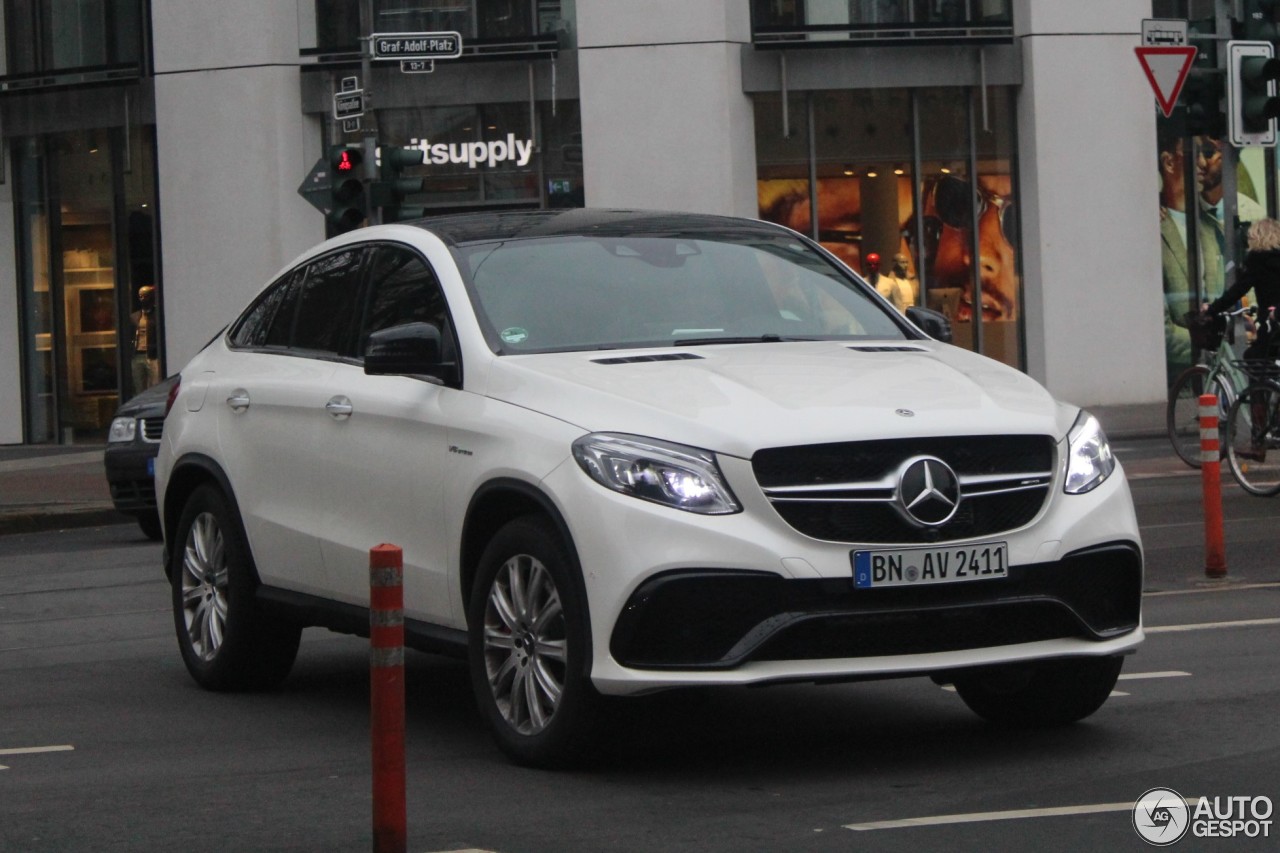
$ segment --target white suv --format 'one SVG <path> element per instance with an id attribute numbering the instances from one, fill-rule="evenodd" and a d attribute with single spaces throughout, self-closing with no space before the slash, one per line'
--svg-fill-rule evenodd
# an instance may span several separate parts
<path id="1" fill-rule="evenodd" d="M 950 684 L 980 716 L 1010 724 L 1066 724 L 1091 714 L 1107 699 L 1125 655 L 1141 643 L 1142 549 L 1128 486 L 1096 420 L 1013 369 L 926 336 L 945 337 L 945 321 L 917 308 L 907 320 L 845 267 L 805 237 L 772 224 L 720 217 L 628 211 L 571 210 L 472 215 L 366 228 L 323 243 L 287 268 L 182 371 L 156 467 L 179 647 L 193 678 L 212 690 L 270 686 L 288 675 L 305 625 L 367 635 L 369 548 L 384 542 L 403 548 L 407 644 L 419 649 L 468 655 L 478 702 L 501 747 L 517 762 L 552 765 L 581 755 L 590 743 L 599 698 L 680 686 L 842 680 L 917 674 Z"/>

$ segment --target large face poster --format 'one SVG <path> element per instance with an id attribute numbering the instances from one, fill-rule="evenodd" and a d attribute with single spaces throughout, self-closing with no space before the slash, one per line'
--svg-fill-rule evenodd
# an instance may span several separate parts
<path id="1" fill-rule="evenodd" d="M 1160 181 L 1159 210 L 1167 376 L 1171 380 L 1194 361 L 1195 355 L 1186 326 L 1186 314 L 1222 294 L 1225 284 L 1225 253 L 1228 240 L 1235 237 L 1224 225 L 1222 177 L 1225 141 L 1205 136 L 1184 136 L 1182 122 L 1158 117 L 1158 170 Z M 1242 152 L 1237 171 L 1237 217 L 1244 224 L 1267 216 L 1262 191 L 1266 180 L 1261 176 L 1260 151 Z"/>
<path id="2" fill-rule="evenodd" d="M 923 181 L 921 193 L 923 233 L 917 239 L 911 178 L 907 176 L 820 178 L 817 183 L 818 242 L 866 278 L 875 274 L 866 258 L 875 254 L 880 260 L 880 274 L 892 274 L 897 267 L 913 282 L 916 302 L 942 311 L 956 323 L 969 323 L 979 313 L 984 321 L 1016 321 L 1020 313 L 1020 294 L 1016 252 L 1017 231 L 1011 174 L 984 174 L 975 182 L 956 172 L 940 170 Z M 760 216 L 806 234 L 812 234 L 809 181 L 801 179 L 775 179 L 758 181 Z M 979 269 L 974 277 L 975 210 Z M 919 273 L 923 269 L 926 287 L 920 296 Z M 981 287 L 981 299 L 975 298 L 975 279 Z"/>

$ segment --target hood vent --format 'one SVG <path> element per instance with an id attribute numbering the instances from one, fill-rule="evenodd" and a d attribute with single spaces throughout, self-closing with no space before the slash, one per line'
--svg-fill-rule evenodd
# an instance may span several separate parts
<path id="1" fill-rule="evenodd" d="M 890 352 L 928 352 L 923 348 L 915 346 L 891 345 L 858 345 L 847 347 L 851 350 L 861 352 L 877 353 Z"/>
<path id="2" fill-rule="evenodd" d="M 668 353 L 666 354 L 629 356 L 598 359 L 592 359 L 593 363 L 608 365 L 613 365 L 648 362 L 663 362 L 687 360 L 702 360 L 702 356 L 690 353 Z"/>

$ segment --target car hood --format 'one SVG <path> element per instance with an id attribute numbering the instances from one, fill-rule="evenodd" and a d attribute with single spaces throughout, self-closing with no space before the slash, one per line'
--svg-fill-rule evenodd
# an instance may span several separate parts
<path id="1" fill-rule="evenodd" d="M 165 379 L 141 392 L 124 403 L 118 409 L 117 416 L 145 417 L 164 416 L 171 387 L 179 379 L 176 375 Z"/>
<path id="2" fill-rule="evenodd" d="M 539 354 L 496 357 L 486 395 L 570 422 L 590 432 L 623 432 L 665 439 L 747 458 L 763 447 L 909 436 L 1003 434 L 1041 434 L 1063 437 L 1079 410 L 1056 402 L 1040 385 L 1025 375 L 998 362 L 952 346 L 927 340 L 878 345 L 841 342 L 797 342 L 699 346 L 676 349 Z"/>

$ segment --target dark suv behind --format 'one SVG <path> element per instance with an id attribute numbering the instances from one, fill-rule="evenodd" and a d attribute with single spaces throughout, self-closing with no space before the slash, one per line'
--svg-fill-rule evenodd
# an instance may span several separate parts
<path id="1" fill-rule="evenodd" d="M 170 390 L 178 380 L 175 375 L 145 390 L 120 406 L 111 424 L 104 456 L 105 471 L 114 505 L 117 510 L 135 517 L 144 534 L 157 542 L 163 538 L 157 510 L 154 483 L 154 461 L 159 447 Z"/>

